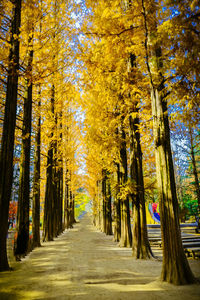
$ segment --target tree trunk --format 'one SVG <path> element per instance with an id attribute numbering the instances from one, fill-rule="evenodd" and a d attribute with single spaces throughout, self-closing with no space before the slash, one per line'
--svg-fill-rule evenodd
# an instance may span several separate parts
<path id="1" fill-rule="evenodd" d="M 52 221 L 53 217 L 52 210 L 53 209 L 52 205 L 54 196 L 53 177 L 53 150 L 52 145 L 48 146 L 50 147 L 48 151 L 47 165 L 46 184 L 45 198 L 44 211 L 43 231 L 43 241 L 52 241 L 53 239 L 53 225 Z"/>
<path id="2" fill-rule="evenodd" d="M 58 173 L 58 200 L 59 198 L 58 205 L 58 234 L 60 234 L 63 230 L 63 220 L 62 216 L 63 212 L 63 168 L 60 166 Z"/>
<path id="3" fill-rule="evenodd" d="M 132 237 L 130 220 L 130 216 L 129 199 L 127 194 L 126 199 L 121 199 L 121 231 L 120 246 L 123 247 L 131 247 L 132 245 Z M 126 143 L 126 137 L 125 132 L 122 124 L 121 133 L 121 139 L 122 139 L 120 147 L 120 155 L 121 159 L 122 173 L 121 177 L 122 181 L 122 186 L 125 187 L 127 183 L 128 175 L 127 162 Z"/>
<path id="4" fill-rule="evenodd" d="M 35 154 L 34 169 L 33 190 L 33 200 L 32 217 L 32 221 L 33 241 L 33 248 L 41 246 L 40 241 L 40 165 L 41 157 L 40 153 L 41 149 L 41 117 L 40 113 L 41 101 L 41 89 L 39 85 L 39 91 L 38 98 L 39 96 L 38 103 L 38 115 L 39 113 L 37 124 L 36 140 L 35 147 Z"/>
<path id="5" fill-rule="evenodd" d="M 189 266 L 182 244 L 178 213 L 178 205 L 175 182 L 170 140 L 170 133 L 166 97 L 167 95 L 164 84 L 165 80 L 162 71 L 163 66 L 162 59 L 162 53 L 160 45 L 154 40 L 152 47 L 152 60 L 153 64 L 151 67 L 149 63 L 148 42 L 149 42 L 148 25 L 151 26 L 151 33 L 155 37 L 157 34 L 156 18 L 155 17 L 153 27 L 148 21 L 144 1 L 142 0 L 142 4 L 146 39 L 145 40 L 146 57 L 147 69 L 149 73 L 151 90 L 151 97 L 153 120 L 153 131 L 155 147 L 156 168 L 157 178 L 157 183 L 159 194 L 160 213 L 161 225 L 161 231 L 163 247 L 163 262 L 162 267 L 161 280 L 176 284 L 185 284 L 194 282 L 194 277 Z"/>
<path id="6" fill-rule="evenodd" d="M 65 195 L 64 210 L 64 226 L 65 228 L 69 228 L 69 186 L 67 182 L 65 184 Z"/>
<path id="7" fill-rule="evenodd" d="M 182 244 L 181 237 L 178 214 L 178 204 L 176 192 L 174 173 L 170 141 L 170 134 L 167 110 L 167 104 L 157 89 L 152 89 L 152 97 L 153 129 L 154 133 L 155 149 L 156 159 L 157 181 L 159 192 L 161 226 L 161 230 L 163 247 L 163 259 L 161 279 L 170 283 L 179 284 L 185 284 L 194 282 L 194 278 L 189 266 Z"/>
<path id="8" fill-rule="evenodd" d="M 140 134 L 138 129 L 139 123 L 139 116 L 133 119 L 131 115 L 129 118 L 130 130 L 130 171 L 131 179 L 134 185 L 133 204 L 133 244 L 132 242 L 133 257 L 137 259 L 146 259 L 151 257 L 152 253 L 148 239 L 146 219 L 145 201 L 144 190 L 143 172 L 142 163 L 142 154 L 140 142 Z M 135 103 L 133 111 L 139 114 L 137 107 L 137 103 Z"/>
<path id="9" fill-rule="evenodd" d="M 102 219 L 103 223 L 102 221 L 103 225 L 102 230 L 105 234 L 106 230 L 106 172 L 104 168 L 102 171 L 102 197 L 103 203 L 102 201 L 103 205 L 103 215 L 102 213 L 103 221 Z"/>
<path id="10" fill-rule="evenodd" d="M 73 194 L 71 189 L 70 187 L 69 197 L 70 195 L 69 200 L 69 228 L 73 228 L 74 219 L 73 216 L 73 211 L 74 207 L 73 200 Z"/>
<path id="11" fill-rule="evenodd" d="M 95 227 L 98 227 L 98 181 L 97 179 L 96 186 L 96 193 L 93 200 L 93 223 Z"/>
<path id="12" fill-rule="evenodd" d="M 23 125 L 22 132 L 22 145 L 21 156 L 20 169 L 19 190 L 18 207 L 17 224 L 17 228 L 18 232 L 17 237 L 15 253 L 16 256 L 25 256 L 29 249 L 29 217 L 30 195 L 30 165 L 31 143 L 31 134 L 32 112 L 32 73 L 33 51 L 33 31 L 32 31 L 28 42 L 31 49 L 28 53 L 28 64 L 26 72 L 26 93 L 24 99 Z"/>
<path id="13" fill-rule="evenodd" d="M 108 172 L 104 169 L 102 172 L 102 177 L 103 175 L 102 182 L 102 187 L 103 205 L 103 232 L 107 234 L 105 235 L 112 235 L 112 222 L 111 203 L 111 189 L 109 180 L 108 176 Z"/>
<path id="14" fill-rule="evenodd" d="M 55 87 L 53 84 L 54 103 L 53 105 L 54 107 L 52 111 L 53 113 L 54 122 L 53 131 L 53 135 L 55 136 L 52 142 L 53 154 L 53 188 L 52 215 L 52 220 L 53 234 L 53 238 L 58 236 L 58 204 L 59 200 L 58 189 L 58 182 L 59 178 L 58 177 L 58 147 L 56 139 L 57 139 L 57 114 L 55 111 Z"/>
<path id="15" fill-rule="evenodd" d="M 6 241 L 8 229 L 8 223 L 9 203 L 11 195 L 12 184 L 13 170 L 13 161 L 14 139 L 16 120 L 17 95 L 18 81 L 19 59 L 19 30 L 21 22 L 21 0 L 14 0 L 13 3 L 13 12 L 11 28 L 11 37 L 9 61 L 8 70 L 7 85 L 6 98 L 4 118 L 2 138 L 1 146 L 0 163 L 0 271 L 4 271 L 9 269 L 6 246 Z"/>
<path id="16" fill-rule="evenodd" d="M 120 184 L 121 180 L 120 171 L 120 165 L 121 164 L 117 163 L 117 190 L 114 203 L 115 222 L 114 233 L 114 241 L 115 241 L 119 242 L 121 237 L 121 204 L 119 196 Z"/>
<path id="17" fill-rule="evenodd" d="M 111 191 L 111 187 L 110 182 L 108 176 L 106 181 L 107 183 L 106 201 L 106 232 L 104 232 L 108 235 L 112 235 L 112 209 L 111 202 L 112 198 Z"/>
<path id="18" fill-rule="evenodd" d="M 58 162 L 59 163 L 58 168 L 58 196 L 59 200 L 58 207 L 58 234 L 60 234 L 63 230 L 63 161 L 62 142 L 62 137 L 63 139 L 62 130 L 62 112 L 61 110 L 59 117 L 60 115 L 60 123 L 59 127 L 60 131 L 60 141 L 58 144 L 59 155 Z"/>
<path id="19" fill-rule="evenodd" d="M 51 129 L 51 141 L 49 147 L 47 158 L 47 165 L 46 184 L 45 199 L 44 212 L 43 233 L 43 241 L 52 241 L 54 236 L 54 216 L 55 212 L 54 212 L 55 190 L 55 180 L 54 176 L 55 172 L 54 159 L 54 148 L 55 144 L 53 140 L 54 132 L 55 127 L 53 126 Z M 54 118 L 55 93 L 55 88 L 53 84 L 52 89 L 51 106 L 51 110 L 53 118 Z"/>

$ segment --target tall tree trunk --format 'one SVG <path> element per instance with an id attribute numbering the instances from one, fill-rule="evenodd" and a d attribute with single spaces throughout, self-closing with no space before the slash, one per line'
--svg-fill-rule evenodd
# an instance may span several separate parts
<path id="1" fill-rule="evenodd" d="M 121 229 L 120 246 L 123 247 L 131 247 L 132 245 L 132 237 L 130 219 L 130 214 L 129 199 L 128 194 L 125 199 L 121 199 Z M 121 136 L 120 154 L 122 170 L 121 181 L 123 187 L 125 187 L 127 183 L 128 177 L 127 159 L 126 140 L 126 135 L 123 126 L 123 121 L 122 119 Z"/>
<path id="2" fill-rule="evenodd" d="M 17 226 L 18 233 L 17 236 L 17 240 L 16 244 L 15 255 L 20 256 L 26 255 L 28 251 L 29 246 L 29 217 L 30 195 L 30 165 L 31 143 L 31 134 L 32 112 L 32 86 L 33 88 L 32 79 L 32 73 L 33 51 L 33 31 L 31 31 L 29 37 L 28 43 L 31 49 L 28 52 L 28 64 L 26 72 L 26 93 L 24 99 L 23 125 L 22 132 L 22 144 L 21 157 L 20 168 L 19 191 L 18 205 Z M 33 28 L 30 29 L 33 30 Z"/>
<path id="3" fill-rule="evenodd" d="M 110 180 L 107 175 L 107 181 L 106 179 L 107 184 L 106 187 L 107 185 L 106 200 L 106 232 L 104 232 L 108 235 L 112 235 L 112 207 L 111 203 L 112 199 L 111 190 Z"/>
<path id="4" fill-rule="evenodd" d="M 108 235 L 112 235 L 112 224 L 111 205 L 111 189 L 109 180 L 108 176 L 108 172 L 104 169 L 102 171 L 102 187 L 103 205 L 103 232 L 107 234 Z"/>
<path id="5" fill-rule="evenodd" d="M 14 0 L 13 3 L 13 11 L 11 29 L 11 38 L 8 70 L 7 85 L 6 98 L 4 118 L 2 140 L 1 144 L 0 165 L 0 271 L 8 270 L 9 268 L 7 256 L 6 245 L 6 240 L 8 229 L 8 221 L 9 203 L 11 195 L 12 184 L 13 170 L 13 161 L 14 139 L 16 120 L 17 96 L 18 81 L 19 59 L 19 30 L 21 22 L 21 0 Z"/>
<path id="6" fill-rule="evenodd" d="M 149 37 L 148 30 L 148 25 L 151 26 L 151 34 L 157 35 L 157 28 L 156 24 L 151 25 L 148 21 L 144 1 L 142 0 L 142 4 L 145 30 L 145 43 L 147 64 L 147 68 L 149 73 L 151 88 L 151 96 L 153 120 L 153 131 L 155 147 L 157 182 L 159 193 L 160 214 L 161 224 L 161 231 L 163 246 L 163 258 L 161 280 L 176 284 L 185 284 L 194 282 L 194 277 L 190 268 L 182 245 L 181 234 L 178 215 L 178 203 L 177 199 L 173 165 L 170 140 L 170 134 L 166 96 L 167 96 L 164 84 L 164 77 L 162 73 L 162 56 L 161 47 L 154 41 L 152 48 L 153 73 L 149 64 L 148 41 Z"/>
<path id="7" fill-rule="evenodd" d="M 39 85 L 39 89 L 38 98 L 39 96 L 38 103 L 38 115 L 39 113 L 37 124 L 37 128 L 35 144 L 35 152 L 34 169 L 33 190 L 33 198 L 32 217 L 32 221 L 33 241 L 33 248 L 41 246 L 40 245 L 40 169 L 41 153 L 40 155 L 41 147 L 41 117 L 40 113 L 41 101 L 41 88 Z"/>
<path id="8" fill-rule="evenodd" d="M 76 223 L 75 214 L 75 195 L 73 192 L 72 197 L 72 218 L 73 224 Z"/>
<path id="9" fill-rule="evenodd" d="M 138 129 L 139 123 L 139 116 L 134 118 L 134 120 L 130 114 L 129 120 L 130 128 L 130 152 L 131 150 L 130 159 L 130 171 L 131 179 L 135 188 L 133 196 L 133 244 L 132 242 L 133 257 L 137 259 L 146 259 L 151 257 L 152 253 L 148 239 L 146 219 L 145 201 L 144 190 L 143 172 L 142 161 L 142 154 L 140 142 L 140 134 Z M 136 102 L 132 111 L 139 114 L 137 107 L 137 103 Z"/>
<path id="10" fill-rule="evenodd" d="M 105 234 L 106 230 L 106 171 L 104 168 L 102 171 L 102 196 L 103 212 L 102 216 L 103 220 L 102 221 L 103 225 L 102 230 Z"/>
<path id="11" fill-rule="evenodd" d="M 99 179 L 97 182 L 97 197 L 96 212 L 97 210 L 96 215 L 96 225 L 99 230 L 101 230 L 101 195 L 100 197 L 101 191 L 101 182 Z"/>
<path id="12" fill-rule="evenodd" d="M 55 121 L 53 128 L 53 133 L 55 137 L 54 138 L 52 142 L 53 152 L 53 186 L 52 184 L 53 189 L 53 193 L 52 210 L 52 218 L 53 234 L 53 238 L 58 236 L 58 204 L 59 200 L 58 189 L 58 179 L 59 181 L 58 174 L 58 145 L 56 140 L 57 138 L 57 112 L 55 112 L 55 86 L 53 86 L 54 92 L 54 107 L 52 113 L 53 111 L 53 117 Z"/>
<path id="13" fill-rule="evenodd" d="M 132 243 L 133 257 L 137 259 L 146 259 L 151 257 L 152 253 L 149 242 L 148 237 L 146 219 L 145 199 L 144 186 L 143 174 L 142 157 L 142 153 L 140 141 L 139 122 L 139 107 L 138 109 L 139 100 L 137 99 L 137 95 L 135 95 L 135 99 L 131 99 L 131 95 L 129 93 L 129 97 L 133 103 L 129 113 L 130 113 L 129 119 L 130 137 L 130 175 L 131 179 L 134 189 L 134 193 L 132 193 L 133 220 Z M 136 57 L 134 54 L 130 54 L 128 65 L 128 72 L 130 79 L 131 86 L 135 84 L 135 73 L 137 72 Z M 131 5 L 131 1 L 129 1 L 129 6 Z M 133 119 L 132 114 L 135 114 Z"/>
<path id="14" fill-rule="evenodd" d="M 95 227 L 98 227 L 98 181 L 97 179 L 96 186 L 96 193 L 93 200 L 93 223 Z"/>
<path id="15" fill-rule="evenodd" d="M 119 196 L 121 178 L 120 173 L 120 165 L 121 164 L 117 163 L 117 189 L 115 198 L 114 203 L 114 210 L 115 218 L 114 235 L 114 241 L 115 241 L 119 242 L 121 237 L 121 204 Z"/>
<path id="16" fill-rule="evenodd" d="M 59 166 L 58 164 L 58 196 L 59 200 L 58 207 L 58 234 L 60 234 L 63 230 L 63 163 L 62 140 L 63 137 L 62 132 L 62 110 L 59 115 L 60 123 L 59 127 L 60 131 L 60 141 L 58 144 L 59 155 L 58 162 Z"/>
<path id="17" fill-rule="evenodd" d="M 69 186 L 67 181 L 65 184 L 65 195 L 64 210 L 64 226 L 65 228 L 69 228 Z"/>
<path id="18" fill-rule="evenodd" d="M 69 227 L 72 228 L 73 228 L 74 219 L 73 216 L 73 211 L 74 207 L 73 202 L 73 194 L 70 186 L 69 199 Z"/>
<path id="19" fill-rule="evenodd" d="M 63 213 L 63 169 L 61 165 L 58 172 L 58 200 L 59 198 L 58 205 L 58 234 L 60 234 L 63 230 L 63 215 L 62 217 Z"/>
<path id="20" fill-rule="evenodd" d="M 55 189 L 54 168 L 55 170 L 54 161 L 54 146 L 55 144 L 53 140 L 55 126 L 54 125 L 51 129 L 51 141 L 49 145 L 48 153 L 47 158 L 47 164 L 46 185 L 45 197 L 44 212 L 43 233 L 43 241 L 52 241 L 54 236 L 54 210 L 55 193 Z M 55 88 L 53 84 L 52 88 L 51 107 L 51 112 L 53 117 L 54 117 L 55 93 Z"/>
<path id="21" fill-rule="evenodd" d="M 163 246 L 163 259 L 161 280 L 176 284 L 185 284 L 194 282 L 194 278 L 189 266 L 182 244 L 181 237 L 178 214 L 178 203 L 177 199 L 173 165 L 170 141 L 170 134 L 167 110 L 167 104 L 157 89 L 152 89 L 152 101 L 153 123 L 154 137 L 155 145 L 157 180 L 159 191 L 161 226 L 161 230 Z"/>
<path id="22" fill-rule="evenodd" d="M 52 206 L 54 196 L 53 177 L 53 149 L 51 144 L 50 144 L 48 152 L 47 163 L 47 171 L 46 178 L 47 176 L 46 183 L 45 197 L 44 212 L 43 231 L 43 241 L 52 241 L 53 239 L 53 226 L 52 221 L 53 217 L 52 210 L 53 209 Z"/>

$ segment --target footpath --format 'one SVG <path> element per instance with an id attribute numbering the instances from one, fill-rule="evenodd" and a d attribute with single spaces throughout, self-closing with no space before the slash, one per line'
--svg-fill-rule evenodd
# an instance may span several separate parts
<path id="1" fill-rule="evenodd" d="M 100 232 L 92 225 L 90 216 L 86 215 L 71 229 L 66 231 L 52 242 L 43 243 L 42 247 L 34 249 L 27 257 L 20 262 L 14 263 L 14 271 L 0 273 L 0 300 L 23 300 L 42 299 L 91 300 L 133 300 L 176 300 L 200 300 L 200 285 L 175 286 L 165 283 L 160 282 L 159 278 L 161 271 L 162 262 L 154 260 L 143 261 L 139 260 L 134 260 L 131 255 L 131 249 L 123 248 L 118 247 L 117 243 L 113 242 L 113 237 Z M 193 272 L 196 277 L 200 278 L 200 260 L 189 260 Z"/>

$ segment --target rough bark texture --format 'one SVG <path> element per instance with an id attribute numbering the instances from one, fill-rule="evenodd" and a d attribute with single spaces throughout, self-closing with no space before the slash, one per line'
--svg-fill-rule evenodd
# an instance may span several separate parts
<path id="1" fill-rule="evenodd" d="M 162 267 L 161 280 L 164 281 L 175 284 L 186 284 L 194 282 L 194 277 L 189 266 L 182 244 L 178 213 L 178 203 L 177 199 L 173 165 L 170 141 L 170 133 L 166 97 L 167 95 L 164 84 L 164 77 L 162 71 L 163 64 L 162 61 L 162 52 L 160 46 L 155 39 L 152 44 L 152 50 L 151 54 L 153 63 L 150 67 L 149 60 L 148 43 L 152 43 L 149 36 L 149 25 L 152 34 L 157 35 L 156 17 L 154 23 L 150 26 L 148 19 L 144 0 L 142 0 L 143 15 L 144 19 L 146 57 L 147 67 L 150 79 L 151 91 L 152 112 L 153 116 L 153 131 L 155 147 L 157 182 L 159 193 L 160 212 L 161 224 L 161 231 L 163 246 L 163 262 Z M 152 7 L 154 12 L 154 1 Z"/>
<path id="2" fill-rule="evenodd" d="M 139 102 L 136 95 L 134 100 L 132 99 L 133 104 L 130 110 L 129 122 L 130 138 L 130 175 L 131 179 L 134 189 L 134 193 L 132 193 L 133 213 L 133 228 L 132 233 L 133 239 L 132 243 L 133 257 L 137 259 L 144 259 L 151 258 L 152 253 L 148 239 L 146 219 L 145 199 L 144 188 L 143 172 L 142 159 L 142 153 L 140 141 L 139 122 L 139 110 L 138 106 Z M 128 73 L 130 82 L 133 86 L 135 83 L 135 73 L 137 72 L 136 57 L 134 54 L 131 54 L 129 58 L 128 65 Z M 133 113 L 135 117 L 132 117 L 131 113 Z M 129 6 L 131 5 L 131 1 L 129 1 Z M 131 96 L 129 95 L 129 96 L 131 100 Z"/>
<path id="3" fill-rule="evenodd" d="M 59 198 L 58 207 L 58 234 L 60 234 L 63 230 L 63 219 L 62 215 L 63 209 L 63 167 L 60 167 L 58 173 L 58 200 Z"/>
<path id="4" fill-rule="evenodd" d="M 74 212 L 73 214 L 74 206 L 74 202 L 72 190 L 70 188 L 70 196 L 69 201 L 70 199 L 69 204 L 69 227 L 72 228 L 73 228 L 74 218 Z"/>
<path id="5" fill-rule="evenodd" d="M 9 268 L 7 256 L 6 245 L 6 240 L 8 229 L 8 221 L 9 203 L 11 195 L 12 182 L 13 172 L 13 161 L 14 139 L 16 120 L 17 94 L 18 81 L 19 59 L 19 39 L 18 39 L 21 20 L 21 0 L 14 0 L 13 3 L 13 12 L 11 28 L 11 45 L 10 50 L 8 71 L 6 99 L 5 108 L 3 128 L 1 147 L 0 162 L 0 271 L 8 270 Z"/>
<path id="6" fill-rule="evenodd" d="M 33 248 L 41 246 L 40 245 L 40 164 L 41 158 L 40 151 L 41 145 L 40 147 L 41 139 L 41 122 L 40 109 L 41 103 L 40 86 L 39 88 L 39 92 L 38 109 L 39 117 L 38 115 L 37 128 L 35 144 L 35 151 L 34 170 L 33 191 L 33 199 L 32 218 L 32 222 L 33 242 Z"/>
<path id="7" fill-rule="evenodd" d="M 75 205 L 74 201 L 74 197 L 71 188 L 71 175 L 68 169 L 66 171 L 66 175 L 65 192 L 65 202 L 64 207 L 65 215 L 64 220 L 65 218 L 64 225 L 65 223 L 65 228 L 73 228 L 73 223 L 77 222 L 76 221 L 74 215 L 75 217 L 74 211 Z"/>
<path id="8" fill-rule="evenodd" d="M 60 234 L 63 230 L 63 163 L 62 150 L 59 149 L 62 149 L 62 138 L 63 140 L 62 131 L 62 126 L 63 128 L 62 121 L 62 110 L 59 115 L 60 119 L 59 130 L 60 128 L 60 138 L 58 144 L 59 153 L 61 152 L 61 154 L 59 154 L 58 160 L 58 185 L 57 189 L 59 202 L 58 205 L 58 234 Z"/>
<path id="9" fill-rule="evenodd" d="M 114 203 L 114 214 L 115 218 L 114 235 L 114 241 L 115 241 L 119 242 L 121 237 L 121 205 L 119 197 L 119 190 L 121 178 L 120 173 L 120 164 L 117 164 L 117 189 L 115 198 Z"/>
<path id="10" fill-rule="evenodd" d="M 126 199 L 121 200 L 121 229 L 120 246 L 123 247 L 131 247 L 132 245 L 132 237 L 130 220 L 130 216 L 129 199 L 127 194 Z M 121 140 L 120 151 L 121 165 L 122 169 L 121 180 L 122 186 L 126 186 L 128 177 L 127 161 L 126 144 L 126 137 L 125 132 L 122 125 L 121 132 Z"/>
<path id="11" fill-rule="evenodd" d="M 110 182 L 108 177 L 107 182 L 107 190 L 106 205 L 107 203 L 106 212 L 106 232 L 104 232 L 108 235 L 112 235 L 113 234 L 112 231 L 112 218 L 111 201 L 112 197 L 111 192 L 111 187 Z"/>
<path id="12" fill-rule="evenodd" d="M 49 241 L 53 240 L 54 234 L 54 212 L 55 190 L 55 181 L 54 174 L 55 176 L 54 155 L 54 146 L 55 144 L 53 140 L 54 130 L 54 126 L 53 126 L 51 134 L 51 141 L 49 145 L 49 148 L 47 158 L 47 165 L 46 182 L 45 199 L 44 212 L 43 233 L 43 241 Z M 53 115 L 54 117 L 55 93 L 55 88 L 53 84 L 52 88 L 51 107 L 52 116 Z"/>
<path id="13" fill-rule="evenodd" d="M 102 170 L 102 192 L 103 208 L 103 215 L 102 213 L 103 219 L 103 226 L 102 230 L 105 234 L 106 230 L 106 177 L 105 170 Z"/>
<path id="14" fill-rule="evenodd" d="M 15 255 L 19 256 L 24 255 L 28 252 L 29 244 L 29 217 L 30 195 L 30 165 L 31 143 L 31 134 L 32 112 L 32 76 L 33 46 L 33 38 L 32 33 L 29 39 L 29 44 L 31 48 L 28 52 L 28 64 L 26 72 L 26 91 L 24 99 L 23 125 L 22 132 L 22 146 L 20 164 L 19 194 L 18 203 L 17 227 L 17 231 L 18 231 L 16 244 Z"/>
<path id="15" fill-rule="evenodd" d="M 112 225 L 111 206 L 111 191 L 110 184 L 108 176 L 108 172 L 105 170 L 103 170 L 102 173 L 103 176 L 102 181 L 102 187 L 103 205 L 103 232 L 107 234 L 108 235 L 112 235 Z"/>
<path id="16" fill-rule="evenodd" d="M 44 211 L 43 231 L 43 241 L 49 241 L 53 240 L 53 221 L 52 223 L 53 216 L 52 209 L 53 209 L 52 205 L 54 198 L 54 194 L 53 175 L 53 150 L 51 146 L 50 147 L 49 151 L 48 149 L 47 168 L 47 172 L 46 177 L 47 175 L 46 184 L 45 198 Z"/>
<path id="17" fill-rule="evenodd" d="M 93 201 L 93 223 L 95 227 L 98 227 L 98 181 L 97 179 L 96 186 L 96 191 Z"/>
<path id="18" fill-rule="evenodd" d="M 152 91 L 152 107 L 154 123 L 153 123 L 156 158 L 157 184 L 158 182 L 160 205 L 161 229 L 163 248 L 163 260 L 161 278 L 164 281 L 176 284 L 185 284 L 194 282 L 194 278 L 189 266 L 182 244 L 181 237 L 178 214 L 178 202 L 177 200 L 173 164 L 170 143 L 170 135 L 167 110 L 167 104 L 165 100 L 161 98 L 158 89 Z"/>
<path id="19" fill-rule="evenodd" d="M 143 167 L 142 169 L 142 154 L 140 142 L 140 134 L 138 130 L 139 120 L 139 116 L 133 119 L 130 115 L 129 119 L 130 129 L 130 171 L 131 179 L 133 183 L 134 187 L 133 202 L 133 238 L 132 247 L 133 253 L 133 257 L 137 259 L 146 259 L 151 257 L 152 253 L 148 239 L 146 219 L 145 201 L 144 194 Z M 139 113 L 137 109 L 137 102 L 134 106 L 133 111 Z"/>
<path id="20" fill-rule="evenodd" d="M 69 228 L 69 186 L 67 181 L 65 184 L 65 195 L 64 210 L 64 226 L 65 228 Z"/>

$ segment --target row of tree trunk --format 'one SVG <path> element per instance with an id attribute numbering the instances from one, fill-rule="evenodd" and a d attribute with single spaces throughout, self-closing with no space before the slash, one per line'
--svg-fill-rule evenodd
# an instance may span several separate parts
<path id="1" fill-rule="evenodd" d="M 31 22 L 28 44 L 27 61 L 27 67 L 25 73 L 25 89 L 23 115 L 22 137 L 20 167 L 17 225 L 17 238 L 15 242 L 14 251 L 17 259 L 19 259 L 32 249 L 36 247 L 40 246 L 40 234 L 41 230 L 40 226 L 41 222 L 40 218 L 41 212 L 40 194 L 41 134 L 41 118 L 40 114 L 41 100 L 41 84 L 38 85 L 38 93 L 37 106 L 38 114 L 36 123 L 35 140 L 34 151 L 35 149 L 34 164 L 32 212 L 32 240 L 30 240 L 30 215 L 29 215 L 31 203 L 30 198 L 30 166 L 31 148 L 33 89 L 32 73 L 33 63 L 33 36 L 34 28 Z M 8 232 L 8 222 L 9 204 L 11 196 L 13 173 L 13 157 L 17 106 L 19 67 L 19 53 L 20 39 L 19 39 L 21 19 L 21 0 L 14 0 L 11 26 L 10 49 L 5 107 L 0 159 L 0 265 L 0 271 L 4 271 L 9 270 L 6 241 Z M 75 221 L 74 212 L 74 197 L 71 186 L 71 176 L 67 175 L 68 180 L 64 180 L 64 163 L 62 157 L 59 152 L 62 147 L 62 111 L 55 113 L 55 87 L 52 83 L 51 111 L 54 121 L 54 125 L 51 129 L 50 136 L 50 140 L 47 157 L 46 185 L 43 230 L 43 241 L 51 240 L 59 234 L 66 228 L 71 227 Z M 59 139 L 54 138 L 59 130 Z"/>
<path id="2" fill-rule="evenodd" d="M 159 193 L 161 224 L 161 230 L 163 249 L 163 260 L 161 280 L 176 284 L 182 284 L 191 283 L 195 281 L 183 249 L 178 214 L 178 205 L 170 141 L 170 132 L 166 98 L 167 94 L 163 72 L 162 53 L 159 43 L 154 39 L 152 43 L 149 32 L 153 33 L 152 35 L 157 36 L 157 30 L 156 21 L 149 20 L 146 5 L 146 1 L 141 0 L 145 37 L 146 61 L 150 81 L 152 112 L 153 118 L 153 129 L 155 148 L 157 182 Z M 126 135 L 123 126 L 123 113 L 122 116 L 121 128 L 118 129 L 118 136 L 120 140 L 120 164 L 117 165 L 118 191 L 114 204 L 115 212 L 115 223 L 114 236 L 121 246 L 132 247 L 134 258 L 149 258 L 153 255 L 149 244 L 147 232 L 145 208 L 144 187 L 142 161 L 142 154 L 140 142 L 140 136 L 138 128 L 139 124 L 139 114 L 137 101 L 134 98 L 129 120 L 130 140 L 130 176 L 133 188 L 132 198 L 133 216 L 133 229 L 131 234 L 129 198 L 128 195 L 118 197 L 122 188 L 127 185 L 128 177 Z M 103 213 L 99 212 L 94 215 L 98 218 L 98 213 L 103 219 L 103 224 L 112 221 L 110 217 L 112 213 L 104 214 L 106 177 L 102 175 L 102 187 Z M 125 9 L 129 9 L 132 5 L 132 1 L 124 1 Z M 131 69 L 135 68 L 135 56 L 131 54 Z M 105 226 L 100 229 L 106 233 Z M 151 55 L 151 65 L 149 62 L 149 55 Z M 151 53 L 149 53 L 149 45 L 151 45 Z M 132 118 L 132 112 L 136 117 Z"/>

